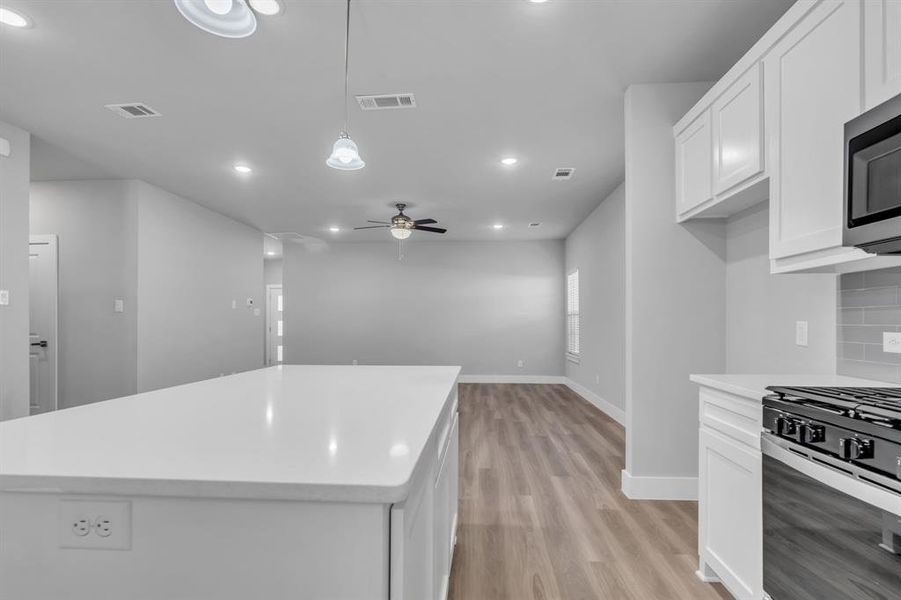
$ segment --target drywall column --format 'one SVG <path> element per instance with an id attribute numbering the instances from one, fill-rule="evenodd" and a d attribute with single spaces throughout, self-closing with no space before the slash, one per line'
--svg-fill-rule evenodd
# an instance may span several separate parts
<path id="1" fill-rule="evenodd" d="M 0 420 L 26 416 L 29 412 L 29 361 L 28 357 L 29 327 L 29 267 L 28 260 L 29 245 L 30 133 L 0 121 L 0 138 L 9 143 L 9 156 L 0 156 L 0 290 L 7 290 L 9 295 L 8 305 L 0 305 Z"/>
<path id="2" fill-rule="evenodd" d="M 696 498 L 698 458 L 698 389 L 687 379 L 691 373 L 722 373 L 725 365 L 725 224 L 719 221 L 693 221 L 680 225 L 675 222 L 674 144 L 672 126 L 710 88 L 710 83 L 631 85 L 625 97 L 626 244 L 626 468 L 623 474 L 623 493 L 632 498 Z"/>

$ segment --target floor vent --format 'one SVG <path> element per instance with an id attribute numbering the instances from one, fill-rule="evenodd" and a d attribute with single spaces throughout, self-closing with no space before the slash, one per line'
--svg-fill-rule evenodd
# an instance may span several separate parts
<path id="1" fill-rule="evenodd" d="M 357 101 L 362 110 L 382 110 L 393 109 L 416 108 L 416 102 L 413 94 L 389 94 L 387 95 L 374 95 L 356 96 Z"/>
<path id="2" fill-rule="evenodd" d="M 147 105 L 142 103 L 126 103 L 124 104 L 113 104 L 105 105 L 105 107 L 122 117 L 130 119 L 134 118 L 157 117 L 162 114 Z"/>
<path id="3" fill-rule="evenodd" d="M 572 178 L 574 174 L 575 168 L 557 168 L 554 173 L 552 179 L 555 181 L 568 180 Z"/>

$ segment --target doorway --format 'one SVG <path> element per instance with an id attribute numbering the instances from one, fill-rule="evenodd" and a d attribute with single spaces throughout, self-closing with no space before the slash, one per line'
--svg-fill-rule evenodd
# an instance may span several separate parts
<path id="1" fill-rule="evenodd" d="M 272 284 L 266 286 L 267 297 L 266 310 L 266 366 L 281 364 L 283 361 L 283 335 L 284 331 L 283 308 L 283 296 L 282 285 Z"/>
<path id="2" fill-rule="evenodd" d="M 58 408 L 58 375 L 57 371 L 58 355 L 58 243 L 56 235 L 31 235 L 29 246 L 29 297 L 30 322 L 29 337 L 30 393 L 30 415 L 53 411 Z"/>

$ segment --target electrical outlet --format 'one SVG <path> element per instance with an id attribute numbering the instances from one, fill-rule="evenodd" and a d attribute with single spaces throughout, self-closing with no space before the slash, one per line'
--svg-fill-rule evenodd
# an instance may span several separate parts
<path id="1" fill-rule="evenodd" d="M 234 309 L 238 308 L 237 307 L 237 301 L 233 299 L 231 304 L 231 308 Z"/>
<path id="2" fill-rule="evenodd" d="M 890 353 L 901 353 L 901 333 L 897 332 L 883 332 L 883 352 Z"/>
<path id="3" fill-rule="evenodd" d="M 9 290 L 2 289 L 4 290 L 0 290 L 0 305 L 5 306 L 9 305 L 10 298 L 9 295 Z"/>
<path id="4" fill-rule="evenodd" d="M 114 301 L 114 312 L 119 313 L 123 313 L 124 311 L 124 300 L 122 299 L 116 298 Z"/>
<path id="5" fill-rule="evenodd" d="M 353 367 L 358 365 L 358 362 L 355 358 L 352 362 Z"/>
<path id="6" fill-rule="evenodd" d="M 795 341 L 796 345 L 806 347 L 808 346 L 808 321 L 796 321 L 796 332 Z"/>
<path id="7" fill-rule="evenodd" d="M 522 360 L 518 360 L 517 363 L 517 367 L 519 368 L 523 368 L 524 364 L 524 361 Z"/>
<path id="8" fill-rule="evenodd" d="M 131 501 L 79 500 L 64 499 L 59 501 L 58 535 L 60 548 L 77 549 L 124 550 L 131 550 Z"/>

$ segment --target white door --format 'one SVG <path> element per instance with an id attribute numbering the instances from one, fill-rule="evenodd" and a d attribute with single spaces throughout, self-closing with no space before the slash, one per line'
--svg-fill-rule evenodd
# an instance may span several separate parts
<path id="1" fill-rule="evenodd" d="M 57 322 L 58 278 L 57 239 L 55 235 L 31 236 L 29 254 L 30 294 L 30 415 L 57 410 L 57 375 L 58 343 Z"/>
<path id="2" fill-rule="evenodd" d="M 283 360 L 283 335 L 284 331 L 283 308 L 283 293 L 281 285 L 267 285 L 266 338 L 266 365 L 282 364 Z"/>

